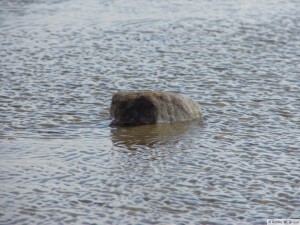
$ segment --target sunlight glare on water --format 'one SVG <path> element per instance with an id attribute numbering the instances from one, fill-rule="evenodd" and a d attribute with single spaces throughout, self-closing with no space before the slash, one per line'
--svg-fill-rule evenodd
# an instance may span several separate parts
<path id="1" fill-rule="evenodd" d="M 219 0 L 141 1 L 25 0 L 16 1 L 2 0 L 0 6 L 0 224 L 219 224 L 266 224 L 266 219 L 279 218 L 299 218 L 300 212 L 300 63 L 300 2 L 295 0 L 235 0 L 223 1 Z M 182 123 L 149 125 L 133 127 L 110 127 L 109 108 L 112 95 L 118 91 L 139 91 L 143 90 L 168 91 L 185 94 L 201 104 L 204 120 Z"/>

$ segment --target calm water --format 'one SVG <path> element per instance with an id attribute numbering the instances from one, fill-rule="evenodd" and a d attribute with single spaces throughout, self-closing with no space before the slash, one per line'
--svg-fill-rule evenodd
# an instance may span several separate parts
<path id="1" fill-rule="evenodd" d="M 300 2 L 296 0 L 228 0 L 135 1 L 77 0 L 70 1 L 22 0 L 18 1 L 2 0 L 0 6 L 0 224 L 153 224 L 170 225 L 193 224 L 266 224 L 266 218 L 300 218 Z M 154 90 L 180 92 L 193 98 L 201 104 L 204 115 L 204 122 L 192 122 L 167 125 L 151 125 L 127 128 L 110 128 L 108 111 L 112 94 L 119 90 Z"/>

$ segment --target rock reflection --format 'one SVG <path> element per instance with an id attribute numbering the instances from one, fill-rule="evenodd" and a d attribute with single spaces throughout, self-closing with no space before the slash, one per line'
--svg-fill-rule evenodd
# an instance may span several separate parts
<path id="1" fill-rule="evenodd" d="M 142 148 L 152 148 L 168 144 L 175 144 L 179 141 L 189 136 L 188 134 L 194 130 L 203 123 L 199 120 L 193 120 L 195 121 L 184 122 L 180 122 L 172 124 L 154 124 L 138 126 L 126 127 L 119 127 L 112 129 L 112 142 L 115 147 L 125 148 L 129 150 L 136 150 Z"/>

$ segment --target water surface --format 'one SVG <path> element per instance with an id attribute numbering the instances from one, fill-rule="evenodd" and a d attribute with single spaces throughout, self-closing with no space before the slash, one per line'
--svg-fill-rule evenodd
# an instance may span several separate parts
<path id="1" fill-rule="evenodd" d="M 290 0 L 184 1 L 109 1 L 91 0 L 57 1 L 33 0 L 12 1 L 1 0 L 0 8 L 0 224 L 191 224 L 265 224 L 267 218 L 299 218 L 300 212 L 300 118 L 300 1 Z M 204 115 L 204 122 L 196 121 L 185 123 L 153 125 L 125 128 L 109 127 L 109 107 L 112 94 L 120 90 L 141 91 L 146 90 L 172 91 L 190 96 L 201 104 Z"/>

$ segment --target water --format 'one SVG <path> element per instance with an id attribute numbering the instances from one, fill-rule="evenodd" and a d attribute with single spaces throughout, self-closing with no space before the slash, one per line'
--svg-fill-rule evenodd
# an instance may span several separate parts
<path id="1" fill-rule="evenodd" d="M 300 63 L 300 2 L 293 0 L 180 1 L 108 1 L 92 0 L 87 2 L 82 0 L 66 1 L 25 0 L 15 1 L 1 0 L 0 5 L 0 94 L 0 224 L 204 224 L 265 224 L 268 218 L 299 218 L 300 212 Z M 167 125 L 151 125 L 127 128 L 109 128 L 109 108 L 111 95 L 119 90 L 154 90 L 180 92 L 193 98 L 201 104 L 204 115 L 204 122 L 192 122 Z"/>

